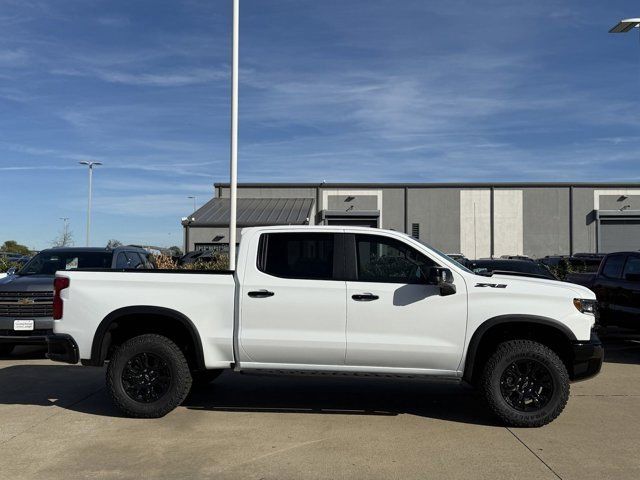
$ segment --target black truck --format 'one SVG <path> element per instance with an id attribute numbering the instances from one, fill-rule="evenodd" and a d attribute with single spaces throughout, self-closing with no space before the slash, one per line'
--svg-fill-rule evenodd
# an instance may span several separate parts
<path id="1" fill-rule="evenodd" d="M 0 356 L 10 355 L 16 345 L 46 345 L 46 335 L 53 331 L 53 282 L 56 271 L 92 268 L 121 269 L 155 268 L 148 252 L 141 248 L 130 246 L 122 246 L 114 249 L 89 247 L 85 248 L 68 247 L 43 250 L 18 270 L 11 269 L 6 276 L 0 278 Z"/>
<path id="2" fill-rule="evenodd" d="M 567 274 L 566 281 L 583 285 L 594 291 L 598 299 L 600 314 L 599 323 L 603 326 L 616 326 L 635 329 L 640 329 L 640 251 L 622 252 L 608 254 L 603 259 L 596 273 Z"/>

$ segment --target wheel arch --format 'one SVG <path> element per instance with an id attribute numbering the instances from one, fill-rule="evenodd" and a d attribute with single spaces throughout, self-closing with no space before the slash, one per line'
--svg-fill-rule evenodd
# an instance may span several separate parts
<path id="1" fill-rule="evenodd" d="M 197 369 L 205 369 L 204 353 L 201 338 L 197 329 L 191 320 L 184 314 L 172 309 L 154 306 L 139 305 L 120 308 L 108 314 L 99 324 L 94 335 L 91 351 L 91 359 L 87 362 L 82 362 L 86 365 L 102 366 L 108 357 L 109 350 L 113 342 L 113 333 L 116 328 L 133 326 L 136 318 L 143 317 L 148 320 L 153 319 L 162 321 L 155 330 L 142 333 L 159 333 L 170 331 L 180 331 L 193 348 L 191 359 Z"/>
<path id="2" fill-rule="evenodd" d="M 533 334 L 539 334 L 544 331 L 552 334 L 545 344 L 554 343 L 561 342 L 560 346 L 568 348 L 570 343 L 578 340 L 569 327 L 549 317 L 520 314 L 496 316 L 487 320 L 476 329 L 471 338 L 465 357 L 463 380 L 472 383 L 480 367 L 487 348 L 503 337 L 500 336 L 508 332 L 518 333 L 528 335 L 524 338 L 529 338 Z M 564 362 L 568 364 L 570 352 L 568 350 L 559 352 Z M 510 338 L 508 334 L 505 339 Z"/>

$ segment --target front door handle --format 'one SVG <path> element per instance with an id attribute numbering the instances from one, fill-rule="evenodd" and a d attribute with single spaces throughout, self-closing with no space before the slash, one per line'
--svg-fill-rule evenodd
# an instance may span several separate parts
<path id="1" fill-rule="evenodd" d="M 356 294 L 352 295 L 352 299 L 358 301 L 373 301 L 379 299 L 379 296 L 369 293 L 365 293 L 363 294 Z"/>
<path id="2" fill-rule="evenodd" d="M 267 289 L 260 289 L 262 290 L 248 292 L 248 296 L 254 298 L 263 298 L 270 297 L 274 295 L 274 292 L 266 290 Z"/>

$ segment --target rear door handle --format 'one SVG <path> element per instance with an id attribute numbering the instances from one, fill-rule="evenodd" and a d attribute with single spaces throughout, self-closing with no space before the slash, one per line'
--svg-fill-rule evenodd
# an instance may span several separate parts
<path id="1" fill-rule="evenodd" d="M 363 294 L 356 294 L 352 295 L 352 299 L 358 301 L 373 301 L 379 299 L 379 296 L 369 293 L 365 293 Z"/>
<path id="2" fill-rule="evenodd" d="M 248 292 L 248 296 L 254 298 L 263 298 L 270 297 L 274 295 L 274 292 L 266 290 L 267 289 L 260 289 L 262 290 Z"/>

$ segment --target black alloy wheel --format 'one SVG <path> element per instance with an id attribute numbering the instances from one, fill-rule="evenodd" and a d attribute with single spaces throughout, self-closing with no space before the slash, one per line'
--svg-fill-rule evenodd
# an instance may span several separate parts
<path id="1" fill-rule="evenodd" d="M 143 352 L 136 355 L 127 362 L 121 374 L 123 389 L 132 400 L 143 403 L 152 403 L 162 398 L 169 390 L 171 383 L 171 372 L 167 363 L 160 357 L 152 353 Z"/>

